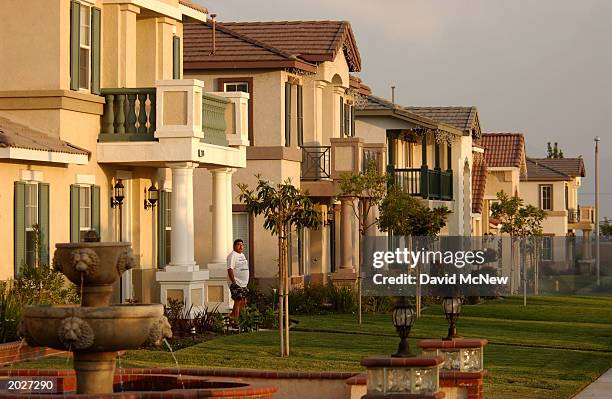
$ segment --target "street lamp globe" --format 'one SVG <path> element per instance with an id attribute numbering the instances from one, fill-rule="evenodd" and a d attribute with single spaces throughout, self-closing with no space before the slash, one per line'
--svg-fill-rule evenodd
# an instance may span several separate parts
<path id="1" fill-rule="evenodd" d="M 415 311 L 411 304 L 402 296 L 398 301 L 393 311 L 392 316 L 393 323 L 400 338 L 400 342 L 398 346 L 398 351 L 391 357 L 411 357 L 416 356 L 410 352 L 407 339 L 408 337 L 415 318 Z"/>
<path id="2" fill-rule="evenodd" d="M 446 318 L 449 323 L 449 328 L 447 337 L 443 340 L 451 340 L 461 338 L 461 337 L 457 335 L 456 324 L 458 318 L 461 310 L 462 300 L 460 297 L 452 296 L 448 296 L 443 298 L 442 303 L 443 310 Z"/>

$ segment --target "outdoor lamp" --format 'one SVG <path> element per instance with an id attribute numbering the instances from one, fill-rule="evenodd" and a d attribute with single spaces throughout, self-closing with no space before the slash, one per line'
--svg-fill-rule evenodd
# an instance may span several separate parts
<path id="1" fill-rule="evenodd" d="M 459 316 L 461 309 L 462 302 L 461 298 L 453 296 L 453 297 L 448 296 L 443 298 L 442 304 L 444 313 L 449 324 L 448 336 L 442 340 L 450 340 L 457 339 L 462 338 L 457 335 L 456 322 Z"/>
<path id="2" fill-rule="evenodd" d="M 111 197 L 111 208 L 120 207 L 121 207 L 122 204 L 125 197 L 124 194 L 124 186 L 121 179 L 118 179 L 113 187 L 114 194 L 115 195 Z"/>
<path id="3" fill-rule="evenodd" d="M 145 187 L 145 192 L 144 209 L 146 210 L 150 208 L 154 208 L 159 198 L 159 191 L 154 184 L 151 185 L 148 190 Z"/>
<path id="4" fill-rule="evenodd" d="M 410 353 L 409 346 L 407 339 L 414 321 L 415 312 L 411 304 L 407 301 L 406 297 L 401 296 L 393 310 L 392 317 L 393 323 L 400 338 L 400 341 L 397 353 L 393 354 L 392 357 L 412 357 L 416 355 Z"/>

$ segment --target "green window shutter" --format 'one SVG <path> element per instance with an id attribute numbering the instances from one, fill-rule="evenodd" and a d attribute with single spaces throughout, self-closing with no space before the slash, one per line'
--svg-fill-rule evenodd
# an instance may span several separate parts
<path id="1" fill-rule="evenodd" d="M 173 79 L 180 79 L 181 75 L 180 59 L 181 57 L 181 42 L 180 37 L 174 35 L 173 40 Z"/>
<path id="2" fill-rule="evenodd" d="M 16 181 L 14 185 L 14 276 L 18 276 L 25 261 L 25 242 L 26 238 L 25 229 L 25 182 Z"/>
<path id="3" fill-rule="evenodd" d="M 340 107 L 339 109 L 340 129 L 340 137 L 344 137 L 345 130 L 344 123 L 344 99 L 341 97 L 340 96 L 339 103 Z"/>
<path id="4" fill-rule="evenodd" d="M 291 85 L 288 81 L 285 84 L 285 146 L 290 148 L 291 144 Z"/>
<path id="5" fill-rule="evenodd" d="M 91 65 L 91 92 L 94 94 L 100 94 L 100 73 L 101 51 L 101 9 L 93 7 L 91 13 Z"/>
<path id="6" fill-rule="evenodd" d="M 49 210 L 50 196 L 49 183 L 38 183 L 38 221 L 40 232 L 40 263 L 49 266 L 49 240 L 50 218 Z"/>
<path id="7" fill-rule="evenodd" d="M 163 269 L 166 265 L 166 242 L 165 236 L 166 219 L 165 221 L 166 215 L 165 210 L 167 202 L 168 191 L 161 191 L 158 206 L 158 246 L 157 250 L 158 256 L 158 267 Z"/>
<path id="8" fill-rule="evenodd" d="M 351 130 L 351 134 L 354 138 L 356 136 L 355 123 L 355 117 L 354 110 L 354 106 L 350 106 L 350 114 Z"/>
<path id="9" fill-rule="evenodd" d="M 303 146 L 303 96 L 302 85 L 297 85 L 297 98 L 296 102 L 297 108 L 297 134 L 298 146 Z"/>
<path id="10" fill-rule="evenodd" d="M 70 90 L 79 90 L 79 60 L 80 38 L 80 2 L 72 0 L 71 5 L 70 39 Z"/>
<path id="11" fill-rule="evenodd" d="M 92 229 L 96 230 L 99 235 L 101 235 L 100 224 L 100 186 L 94 185 L 91 188 L 91 213 L 92 211 L 91 219 Z"/>
<path id="12" fill-rule="evenodd" d="M 80 203 L 79 186 L 75 185 L 71 185 L 70 188 L 70 242 L 74 243 L 79 242 L 80 238 L 80 229 L 79 231 L 80 222 L 79 224 Z"/>

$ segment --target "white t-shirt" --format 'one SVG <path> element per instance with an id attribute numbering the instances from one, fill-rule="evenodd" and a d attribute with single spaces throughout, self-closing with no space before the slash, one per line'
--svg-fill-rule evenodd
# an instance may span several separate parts
<path id="1" fill-rule="evenodd" d="M 234 269 L 234 278 L 237 285 L 241 287 L 247 287 L 249 279 L 249 265 L 247 259 L 243 253 L 237 253 L 236 251 L 232 251 L 227 258 L 227 269 Z"/>

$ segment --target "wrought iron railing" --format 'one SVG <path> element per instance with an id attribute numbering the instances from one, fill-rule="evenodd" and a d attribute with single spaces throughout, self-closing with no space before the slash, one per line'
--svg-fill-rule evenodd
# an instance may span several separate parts
<path id="1" fill-rule="evenodd" d="M 101 94 L 105 97 L 105 104 L 103 110 L 101 132 L 99 136 L 99 141 L 149 141 L 154 140 L 154 134 L 156 127 L 156 118 L 155 114 L 156 110 L 156 88 L 111 88 L 101 90 Z"/>
<path id="2" fill-rule="evenodd" d="M 580 221 L 580 210 L 578 209 L 568 209 L 568 223 L 579 223 Z"/>
<path id="3" fill-rule="evenodd" d="M 380 152 L 372 149 L 363 148 L 363 152 L 361 170 L 365 173 L 367 169 L 371 162 L 375 162 L 378 169 L 379 156 Z"/>
<path id="4" fill-rule="evenodd" d="M 418 196 L 427 199 L 452 200 L 453 196 L 452 185 L 453 187 L 453 175 L 452 170 L 442 171 L 439 169 L 430 169 L 423 167 L 421 168 L 389 168 L 389 172 L 393 175 L 392 183 L 408 194 Z"/>
<path id="5" fill-rule="evenodd" d="M 331 174 L 330 156 L 331 152 L 331 146 L 302 146 L 301 178 L 305 180 L 315 180 L 323 178 L 330 178 Z"/>

